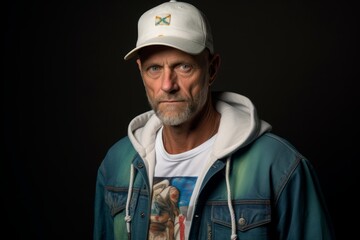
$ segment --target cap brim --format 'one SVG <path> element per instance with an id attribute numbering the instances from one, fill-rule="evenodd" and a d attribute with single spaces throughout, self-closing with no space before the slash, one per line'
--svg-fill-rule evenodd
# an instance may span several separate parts
<path id="1" fill-rule="evenodd" d="M 176 37 L 166 36 L 162 36 L 160 37 L 154 38 L 144 42 L 135 48 L 125 55 L 124 60 L 128 60 L 132 58 L 137 55 L 137 53 L 140 49 L 148 46 L 159 45 L 167 46 L 175 48 L 190 54 L 192 55 L 196 55 L 202 52 L 205 48 L 205 44 L 202 44 L 195 42 Z"/>

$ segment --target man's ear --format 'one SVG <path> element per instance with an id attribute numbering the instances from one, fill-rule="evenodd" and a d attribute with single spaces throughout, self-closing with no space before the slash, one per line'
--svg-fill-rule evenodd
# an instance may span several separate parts
<path id="1" fill-rule="evenodd" d="M 210 75 L 209 85 L 212 85 L 215 80 L 220 67 L 221 61 L 220 55 L 219 54 L 215 54 L 212 58 L 210 62 L 209 69 L 209 77 Z"/>
<path id="2" fill-rule="evenodd" d="M 136 62 L 138 66 L 138 68 L 140 71 L 141 73 L 141 61 L 139 57 L 138 59 L 137 57 Z"/>
<path id="3" fill-rule="evenodd" d="M 140 58 L 138 58 L 137 57 L 136 62 L 138 66 L 138 69 L 140 73 L 141 78 L 143 79 L 142 64 Z"/>

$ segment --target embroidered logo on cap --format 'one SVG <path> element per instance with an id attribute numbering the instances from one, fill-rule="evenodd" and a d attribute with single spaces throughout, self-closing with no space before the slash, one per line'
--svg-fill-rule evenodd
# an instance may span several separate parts
<path id="1" fill-rule="evenodd" d="M 169 26 L 170 24 L 171 18 L 171 14 L 167 14 L 167 15 L 160 16 L 156 16 L 155 19 L 155 26 L 162 25 L 164 25 Z"/>

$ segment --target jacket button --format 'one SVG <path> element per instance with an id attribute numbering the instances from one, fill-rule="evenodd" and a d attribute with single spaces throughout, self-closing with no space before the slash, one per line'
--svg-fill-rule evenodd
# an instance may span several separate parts
<path id="1" fill-rule="evenodd" d="M 238 224 L 242 226 L 246 224 L 246 222 L 245 218 L 241 217 L 240 219 L 239 217 Z"/>
<path id="2" fill-rule="evenodd" d="M 141 218 L 144 218 L 145 217 L 145 213 L 143 212 L 140 213 Z"/>
<path id="3" fill-rule="evenodd" d="M 138 168 L 143 168 L 144 167 L 143 163 L 140 162 L 137 164 Z"/>

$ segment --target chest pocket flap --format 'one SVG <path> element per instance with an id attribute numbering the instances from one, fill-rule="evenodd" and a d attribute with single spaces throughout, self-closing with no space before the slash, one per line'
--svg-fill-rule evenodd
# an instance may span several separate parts
<path id="1" fill-rule="evenodd" d="M 271 208 L 269 200 L 240 200 L 233 203 L 237 225 L 237 230 L 244 231 L 263 225 L 271 221 Z M 231 219 L 228 207 L 228 205 L 224 203 L 225 204 L 214 204 L 212 208 L 212 221 L 215 223 L 220 224 L 224 226 L 231 227 Z"/>

